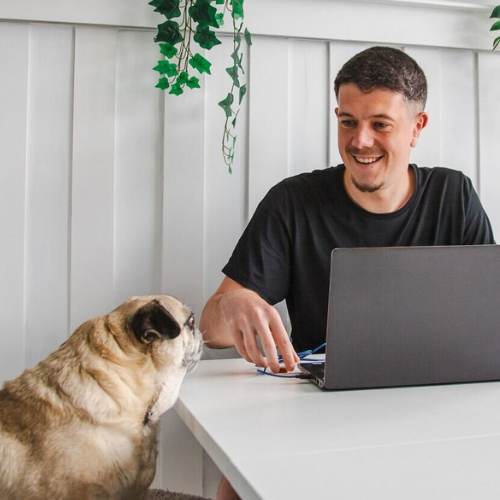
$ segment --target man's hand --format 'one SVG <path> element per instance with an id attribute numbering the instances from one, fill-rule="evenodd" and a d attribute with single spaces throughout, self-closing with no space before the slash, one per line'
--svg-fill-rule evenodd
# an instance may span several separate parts
<path id="1" fill-rule="evenodd" d="M 277 310 L 266 302 L 256 293 L 227 278 L 225 278 L 215 295 L 210 299 L 203 313 L 200 325 L 202 331 L 207 330 L 206 338 L 208 345 L 218 347 L 234 345 L 242 357 L 259 366 L 268 367 L 276 374 L 279 370 L 279 362 L 276 348 L 278 347 L 287 370 L 292 371 L 299 359 L 293 347 Z M 259 350 L 257 339 L 259 339 L 264 355 Z M 220 316 L 220 321 L 206 319 Z M 224 340 L 217 339 L 216 329 Z"/>

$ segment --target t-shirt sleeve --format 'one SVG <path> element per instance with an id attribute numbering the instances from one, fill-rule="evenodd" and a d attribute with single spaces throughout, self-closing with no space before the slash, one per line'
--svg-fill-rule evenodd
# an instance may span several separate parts
<path id="1" fill-rule="evenodd" d="M 286 188 L 280 183 L 269 191 L 265 198 L 260 203 L 236 246 L 231 258 L 222 271 L 227 276 L 243 286 L 256 292 L 270 304 L 275 304 L 281 301 L 287 296 L 290 280 L 291 239 L 290 230 L 290 200 Z"/>
<path id="2" fill-rule="evenodd" d="M 489 219 L 470 180 L 466 177 L 466 189 L 468 193 L 469 204 L 466 208 L 464 235 L 464 245 L 493 244 L 495 243 L 493 232 Z"/>

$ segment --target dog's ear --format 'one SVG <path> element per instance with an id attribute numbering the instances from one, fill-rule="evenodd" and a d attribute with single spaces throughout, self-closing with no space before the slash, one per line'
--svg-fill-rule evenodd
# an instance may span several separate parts
<path id="1" fill-rule="evenodd" d="M 144 344 L 149 344 L 158 339 L 166 338 L 173 339 L 177 337 L 181 332 L 180 326 L 173 316 L 156 300 L 145 305 L 138 310 L 133 317 L 130 324 L 132 330 L 138 341 Z"/>

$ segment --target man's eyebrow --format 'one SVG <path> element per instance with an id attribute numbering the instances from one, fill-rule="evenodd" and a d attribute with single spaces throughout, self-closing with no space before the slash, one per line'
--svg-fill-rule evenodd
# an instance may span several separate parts
<path id="1" fill-rule="evenodd" d="M 381 113 L 383 114 L 376 114 L 371 116 L 370 118 L 379 118 L 388 120 L 392 121 L 396 121 L 389 115 L 385 114 Z"/>
<path id="2" fill-rule="evenodd" d="M 369 116 L 369 118 L 386 119 L 386 120 L 395 121 L 391 116 L 383 113 L 379 114 L 377 114 Z M 353 115 L 349 113 L 344 111 L 345 112 L 339 112 L 338 115 L 339 119 L 341 117 L 353 117 Z"/>

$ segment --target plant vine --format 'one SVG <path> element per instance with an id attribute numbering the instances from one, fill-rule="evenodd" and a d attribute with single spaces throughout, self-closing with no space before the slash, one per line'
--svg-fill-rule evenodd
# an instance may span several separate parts
<path id="1" fill-rule="evenodd" d="M 500 19 L 500 5 L 499 5 L 494 8 L 490 17 L 491 18 Z M 497 20 L 492 26 L 489 31 L 495 31 L 500 30 L 500 20 Z M 499 46 L 500 42 L 500 36 L 494 40 L 493 45 L 493 49 L 491 50 L 494 50 Z"/>
<path id="2" fill-rule="evenodd" d="M 231 87 L 226 97 L 217 104 L 223 109 L 226 117 L 222 140 L 222 155 L 231 174 L 234 160 L 236 141 L 237 136 L 235 130 L 240 107 L 247 90 L 247 84 L 242 84 L 240 80 L 243 71 L 241 45 L 243 40 L 251 46 L 251 34 L 244 26 L 243 0 L 153 0 L 148 3 L 155 7 L 155 11 L 166 17 L 166 21 L 159 24 L 155 42 L 159 43 L 160 51 L 164 58 L 153 69 L 159 73 L 160 77 L 156 87 L 177 96 L 183 94 L 186 87 L 190 89 L 200 88 L 199 78 L 191 75 L 194 68 L 199 74 L 211 74 L 211 63 L 193 47 L 196 43 L 200 48 L 209 50 L 221 43 L 214 30 L 223 26 L 225 13 L 230 12 L 233 31 L 233 51 L 231 55 L 232 63 L 226 70 L 231 79 Z M 235 99 L 236 88 L 238 95 Z"/>

